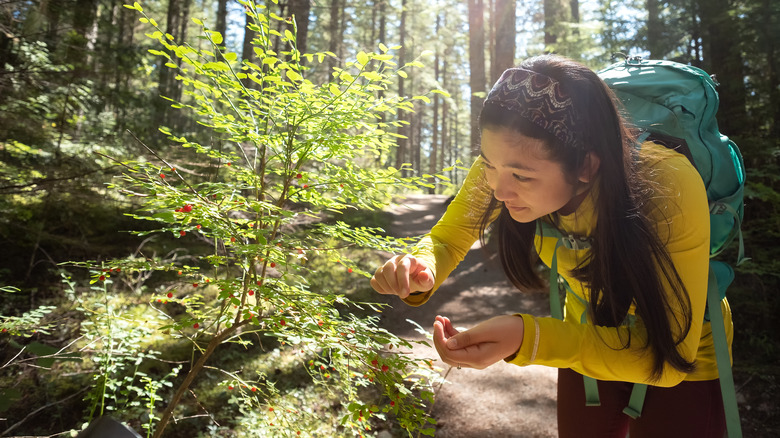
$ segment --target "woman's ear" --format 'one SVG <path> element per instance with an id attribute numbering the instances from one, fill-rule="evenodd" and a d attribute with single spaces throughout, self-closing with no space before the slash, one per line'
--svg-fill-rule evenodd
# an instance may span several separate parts
<path id="1" fill-rule="evenodd" d="M 581 182 L 586 183 L 590 183 L 594 179 L 598 172 L 600 164 L 600 158 L 595 154 L 591 151 L 586 154 L 578 179 Z"/>

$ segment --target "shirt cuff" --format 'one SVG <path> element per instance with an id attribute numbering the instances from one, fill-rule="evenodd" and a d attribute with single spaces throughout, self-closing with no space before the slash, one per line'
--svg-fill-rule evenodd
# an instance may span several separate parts
<path id="1" fill-rule="evenodd" d="M 516 314 L 514 316 L 523 317 L 524 327 L 523 341 L 520 348 L 515 354 L 504 359 L 506 362 L 521 366 L 531 365 L 535 361 L 537 353 L 539 349 L 540 337 L 540 329 L 538 321 L 532 315 L 522 314 Z"/>

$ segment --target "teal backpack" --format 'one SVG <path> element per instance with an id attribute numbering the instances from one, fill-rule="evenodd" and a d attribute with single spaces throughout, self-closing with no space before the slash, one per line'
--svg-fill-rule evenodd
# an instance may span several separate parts
<path id="1" fill-rule="evenodd" d="M 669 61 L 658 61 L 628 58 L 602 70 L 597 73 L 615 93 L 624 106 L 630 123 L 640 130 L 639 144 L 646 140 L 655 141 L 686 155 L 699 172 L 704 182 L 710 207 L 711 245 L 706 318 L 711 324 L 729 437 L 736 438 L 742 435 L 723 316 L 720 303 L 734 278 L 734 271 L 729 264 L 711 259 L 719 254 L 736 238 L 739 242 L 737 265 L 745 261 L 741 224 L 744 210 L 743 197 L 745 178 L 745 168 L 739 149 L 729 138 L 719 132 L 715 116 L 719 103 L 715 80 L 699 68 Z M 571 249 L 589 249 L 589 240 L 573 235 L 563 236 L 555 229 L 538 220 L 539 227 L 536 233 L 559 238 L 550 268 L 550 298 L 552 315 L 560 319 L 563 317 L 558 289 L 557 248 L 561 246 Z M 640 416 L 647 385 L 635 384 L 630 401 L 624 412 L 634 418 Z M 599 405 L 597 382 L 593 379 L 585 376 L 586 404 Z M 562 282 L 565 290 L 569 286 Z"/>

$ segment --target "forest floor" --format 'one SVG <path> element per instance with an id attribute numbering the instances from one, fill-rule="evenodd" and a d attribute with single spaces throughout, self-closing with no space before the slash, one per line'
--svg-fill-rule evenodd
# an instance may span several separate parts
<path id="1" fill-rule="evenodd" d="M 437 392 L 432 414 L 437 421 L 436 437 L 446 438 L 489 437 L 493 438 L 516 437 L 557 437 L 556 414 L 556 392 L 557 370 L 540 366 L 519 367 L 501 362 L 482 370 L 452 368 L 438 360 L 434 364 L 445 372 L 447 381 Z M 387 302 L 394 306 L 384 312 L 382 325 L 394 333 L 409 340 L 425 340 L 425 336 L 415 331 L 416 327 L 406 320 L 412 320 L 430 332 L 436 315 L 448 316 L 455 326 L 467 328 L 495 315 L 525 312 L 541 315 L 548 311 L 548 299 L 545 293 L 521 294 L 505 278 L 496 255 L 491 256 L 481 249 L 477 243 L 459 266 L 426 304 L 419 307 L 412 307 L 402 303 L 394 297 L 387 297 Z M 391 233 L 399 237 L 415 236 L 426 233 L 445 211 L 447 195 L 420 195 L 407 197 L 393 210 L 394 218 Z M 435 349 L 419 345 L 414 348 L 413 354 L 420 357 L 438 358 Z"/>

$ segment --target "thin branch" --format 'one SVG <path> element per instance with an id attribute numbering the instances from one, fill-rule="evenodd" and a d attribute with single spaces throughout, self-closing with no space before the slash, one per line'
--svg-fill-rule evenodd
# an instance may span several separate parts
<path id="1" fill-rule="evenodd" d="M 35 410 L 30 413 L 20 421 L 16 423 L 1 433 L 0 435 L 4 436 L 8 435 L 11 431 L 15 429 L 21 425 L 26 421 L 38 413 L 46 409 L 55 405 L 63 403 L 87 391 L 90 387 L 87 387 L 61 400 L 49 403 Z"/>

